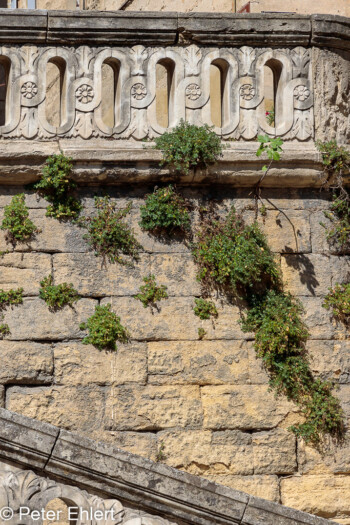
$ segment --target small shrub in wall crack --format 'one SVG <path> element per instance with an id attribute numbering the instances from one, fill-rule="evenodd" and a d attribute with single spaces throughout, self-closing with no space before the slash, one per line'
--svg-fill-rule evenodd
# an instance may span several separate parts
<path id="1" fill-rule="evenodd" d="M 8 291 L 2 290 L 0 290 L 0 310 L 2 310 L 9 306 L 22 304 L 23 302 L 23 288 L 19 288 L 17 289 L 12 289 Z"/>
<path id="2" fill-rule="evenodd" d="M 198 337 L 201 341 L 204 338 L 207 333 L 204 328 L 200 327 L 198 329 Z"/>
<path id="3" fill-rule="evenodd" d="M 258 140 L 260 144 L 258 149 L 255 155 L 259 157 L 265 152 L 270 162 L 269 166 L 263 166 L 261 171 L 267 172 L 273 161 L 279 161 L 281 157 L 282 150 L 283 140 L 279 137 L 272 138 L 267 135 L 259 135 Z"/>
<path id="4" fill-rule="evenodd" d="M 23 288 L 16 289 L 12 289 L 8 291 L 0 290 L 0 311 L 4 310 L 9 306 L 19 305 L 23 303 Z M 2 323 L 0 325 L 0 340 L 5 336 L 10 334 L 10 330 L 8 324 Z M 0 321 L 3 321 L 5 315 L 1 314 L 0 317 Z"/>
<path id="5" fill-rule="evenodd" d="M 210 164 L 215 163 L 222 154 L 222 147 L 220 137 L 213 132 L 208 125 L 201 126 L 197 126 L 181 120 L 179 125 L 169 132 L 167 132 L 155 139 L 155 148 L 161 150 L 163 157 L 161 165 L 166 164 L 178 171 L 187 175 L 192 168 L 198 167 L 205 168 Z"/>
<path id="6" fill-rule="evenodd" d="M 129 256 L 137 260 L 142 247 L 135 238 L 133 231 L 124 220 L 131 209 L 131 203 L 124 208 L 119 210 L 116 209 L 116 205 L 107 197 L 95 197 L 95 207 L 97 210 L 97 216 L 93 217 L 86 217 L 82 219 L 81 224 L 87 228 L 87 233 L 84 237 L 88 243 L 95 251 L 95 255 L 100 256 L 112 263 L 117 262 L 123 264 L 128 264 L 126 260 L 122 258 L 121 254 Z"/>
<path id="7" fill-rule="evenodd" d="M 103 349 L 116 350 L 116 340 L 124 343 L 128 342 L 129 338 L 128 331 L 121 325 L 119 316 L 118 318 L 115 313 L 111 311 L 111 305 L 108 304 L 103 306 L 97 305 L 95 308 L 95 313 L 89 318 L 87 322 L 80 325 L 80 330 L 89 330 L 89 335 L 82 340 L 83 344 L 91 344 L 101 350 Z"/>
<path id="8" fill-rule="evenodd" d="M 78 218 L 82 209 L 82 205 L 79 199 L 73 194 L 78 185 L 72 180 L 71 175 L 73 166 L 72 159 L 64 156 L 63 154 L 49 156 L 42 171 L 42 177 L 38 182 L 32 185 L 50 204 L 47 208 L 46 216 L 55 218 L 59 220 L 74 220 Z"/>
<path id="9" fill-rule="evenodd" d="M 195 315 L 199 317 L 202 320 L 206 320 L 211 318 L 212 317 L 217 317 L 218 313 L 215 304 L 211 301 L 206 300 L 202 298 L 196 298 L 195 301 L 196 306 L 194 307 L 194 311 Z"/>
<path id="10" fill-rule="evenodd" d="M 145 203 L 140 209 L 141 218 L 140 225 L 142 229 L 154 232 L 161 232 L 171 233 L 175 230 L 184 232 L 190 228 L 190 216 L 185 201 L 176 191 L 172 185 L 166 187 L 157 189 L 151 194 L 147 195 Z"/>
<path id="11" fill-rule="evenodd" d="M 332 191 L 332 202 L 329 210 L 324 211 L 325 217 L 329 219 L 331 223 L 331 227 L 326 227 L 322 222 L 321 225 L 325 227 L 327 240 L 341 251 L 349 250 L 350 246 L 350 196 L 348 191 L 344 185 L 344 174 L 350 170 L 350 154 L 344 147 L 338 146 L 335 140 L 323 143 L 319 141 L 315 143 L 322 155 L 323 163 L 326 177 L 323 184 Z"/>
<path id="12" fill-rule="evenodd" d="M 54 285 L 52 276 L 48 276 L 40 282 L 41 288 L 39 292 L 39 297 L 45 301 L 48 305 L 50 309 L 54 311 L 62 308 L 66 305 L 72 306 L 76 302 L 80 299 L 80 297 L 77 292 L 74 288 L 72 284 L 62 283 L 58 285 Z"/>
<path id="13" fill-rule="evenodd" d="M 228 287 L 236 292 L 245 289 L 254 288 L 260 283 L 266 287 L 267 280 L 273 283 L 278 283 L 280 279 L 280 273 L 277 268 L 273 254 L 269 248 L 265 237 L 260 230 L 256 222 L 251 225 L 245 225 L 233 207 L 224 221 L 214 216 L 206 215 L 198 234 L 198 240 L 193 249 L 194 258 L 199 266 L 198 280 L 210 287 L 210 283 L 222 287 Z"/>
<path id="14" fill-rule="evenodd" d="M 326 295 L 322 306 L 328 310 L 332 309 L 333 316 L 343 321 L 344 323 L 349 324 L 350 320 L 350 283 L 346 284 L 341 284 L 337 283 L 334 287 L 329 289 L 329 293 Z"/>
<path id="15" fill-rule="evenodd" d="M 10 330 L 8 324 L 1 323 L 0 326 L 0 339 L 3 339 L 3 337 L 10 334 Z"/>
<path id="16" fill-rule="evenodd" d="M 157 301 L 168 298 L 167 289 L 166 285 L 157 286 L 154 274 L 153 276 L 151 273 L 149 276 L 143 278 L 145 285 L 140 287 L 140 293 L 135 296 L 135 298 L 140 300 L 145 308 L 151 305 L 154 305 Z"/>
<path id="17" fill-rule="evenodd" d="M 38 229 L 35 225 L 29 218 L 29 214 L 28 209 L 25 204 L 25 196 L 23 193 L 14 196 L 9 205 L 5 206 L 4 217 L 1 225 L 1 229 L 6 231 L 6 239 L 14 244 L 17 242 L 22 242 L 30 240 L 34 234 L 38 232 Z"/>

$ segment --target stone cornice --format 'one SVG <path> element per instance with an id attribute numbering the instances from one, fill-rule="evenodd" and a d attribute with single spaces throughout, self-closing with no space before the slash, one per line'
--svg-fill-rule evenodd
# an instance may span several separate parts
<path id="1" fill-rule="evenodd" d="M 261 176 L 261 168 L 267 161 L 256 157 L 258 142 L 233 142 L 226 146 L 221 159 L 206 170 L 191 170 L 188 175 L 171 174 L 167 168 L 159 168 L 161 157 L 160 152 L 152 148 L 152 143 L 144 143 L 135 141 L 83 140 L 62 139 L 57 141 L 42 142 L 25 140 L 7 141 L 0 141 L 0 184 L 19 185 L 35 181 L 40 177 L 42 166 L 48 156 L 62 152 L 67 156 L 72 157 L 74 162 L 74 171 L 73 176 L 79 184 L 93 184 L 100 183 L 114 185 L 120 184 L 174 182 L 193 185 L 200 184 L 221 184 L 239 187 L 253 187 Z M 261 184 L 265 187 L 290 187 L 295 188 L 320 187 L 324 178 L 321 156 L 312 142 L 308 143 L 285 143 L 281 160 L 273 166 Z"/>
<path id="2" fill-rule="evenodd" d="M 108 444 L 99 443 L 6 410 L 0 408 L 0 459 L 13 461 L 25 468 L 34 468 L 42 474 L 58 478 L 64 483 L 73 484 L 92 492 L 101 492 L 108 497 L 120 499 L 124 503 L 158 514 L 160 513 L 169 519 L 182 520 L 189 524 L 198 525 L 258 525 L 262 522 L 267 525 L 326 525 L 332 522 L 227 488 L 215 483 L 129 453 Z"/>
<path id="3" fill-rule="evenodd" d="M 87 44 L 96 45 L 114 45 L 129 46 L 137 44 L 161 46 L 194 43 L 203 45 L 238 46 L 266 46 L 270 47 L 285 46 L 317 46 L 341 49 L 350 49 L 350 18 L 331 15 L 238 14 L 224 13 L 191 13 L 115 11 L 111 12 L 77 11 L 14 10 L 0 9 L 0 43 L 7 44 L 24 43 L 75 45 Z"/>

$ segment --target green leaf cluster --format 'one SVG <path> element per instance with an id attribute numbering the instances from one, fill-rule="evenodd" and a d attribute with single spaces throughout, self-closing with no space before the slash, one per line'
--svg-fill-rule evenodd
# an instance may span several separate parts
<path id="1" fill-rule="evenodd" d="M 0 311 L 4 310 L 9 306 L 18 305 L 23 303 L 23 288 L 16 289 L 11 289 L 7 291 L 0 289 Z M 2 338 L 6 335 L 10 334 L 10 330 L 8 324 L 0 323 L 0 338 Z M 0 320 L 3 322 L 4 316 L 1 312 L 0 316 Z"/>
<path id="2" fill-rule="evenodd" d="M 73 166 L 72 159 L 61 154 L 48 157 L 44 166 L 41 179 L 32 186 L 51 204 L 47 207 L 46 216 L 55 218 L 59 220 L 74 220 L 78 218 L 82 209 L 82 205 L 79 199 L 74 195 L 74 191 L 77 187 L 76 183 L 72 180 L 71 175 Z"/>
<path id="3" fill-rule="evenodd" d="M 201 281 L 231 288 L 235 293 L 249 290 L 248 294 L 261 284 L 269 282 L 278 283 L 281 278 L 273 254 L 268 246 L 266 239 L 255 221 L 252 225 L 246 225 L 233 207 L 226 219 L 211 219 L 204 221 L 198 235 L 198 241 L 194 244 L 193 255 L 200 268 L 198 279 Z"/>
<path id="4" fill-rule="evenodd" d="M 271 289 L 263 296 L 252 297 L 250 301 L 250 308 L 242 323 L 243 331 L 255 331 L 255 348 L 258 357 L 262 358 L 265 368 L 269 374 L 271 387 L 280 395 L 284 395 L 299 406 L 305 419 L 303 423 L 289 427 L 297 436 L 301 437 L 308 443 L 318 446 L 322 441 L 324 434 L 329 434 L 337 438 L 341 437 L 344 430 L 343 419 L 343 413 L 338 399 L 331 394 L 332 384 L 313 377 L 305 351 L 305 343 L 308 337 L 308 331 L 301 317 L 303 312 L 301 304 L 288 293 L 278 290 Z"/>
<path id="5" fill-rule="evenodd" d="M 14 305 L 22 304 L 23 302 L 23 288 L 20 288 L 16 289 L 12 289 L 8 291 L 2 290 L 0 290 L 0 310 L 2 310 L 9 306 Z"/>
<path id="6" fill-rule="evenodd" d="M 196 298 L 195 301 L 196 306 L 194 308 L 194 314 L 200 318 L 202 320 L 206 320 L 211 318 L 212 317 L 217 317 L 218 313 L 215 304 L 211 301 L 206 300 L 202 298 Z"/>
<path id="7" fill-rule="evenodd" d="M 134 296 L 135 298 L 140 300 L 146 309 L 149 305 L 153 305 L 158 301 L 168 298 L 167 289 L 166 285 L 157 286 L 154 274 L 151 274 L 143 278 L 145 285 L 140 287 L 140 293 Z"/>
<path id="8" fill-rule="evenodd" d="M 1 229 L 6 231 L 8 240 L 13 243 L 18 241 L 21 242 L 29 240 L 38 230 L 34 223 L 29 218 L 29 212 L 27 207 L 25 204 L 25 196 L 23 193 L 14 196 L 9 205 L 5 206 L 4 217 L 1 225 Z"/>
<path id="9" fill-rule="evenodd" d="M 176 191 L 172 185 L 166 187 L 157 189 L 151 194 L 147 195 L 145 205 L 140 207 L 141 221 L 139 223 L 142 229 L 154 232 L 163 232 L 170 233 L 175 230 L 182 231 L 188 230 L 190 226 L 190 218 L 185 201 Z"/>
<path id="10" fill-rule="evenodd" d="M 319 447 L 325 434 L 329 434 L 335 438 L 340 438 L 344 432 L 343 415 L 338 399 L 332 395 L 332 384 L 313 377 L 306 354 L 305 343 L 308 337 L 308 331 L 302 319 L 303 311 L 301 303 L 283 291 L 279 268 L 263 234 L 256 222 L 247 226 L 233 208 L 226 218 L 218 217 L 210 213 L 203 215 L 203 222 L 193 249 L 194 256 L 200 267 L 198 278 L 208 287 L 210 283 L 220 288 L 224 285 L 226 293 L 244 298 L 247 306 L 247 313 L 242 320 L 242 329 L 246 332 L 255 332 L 255 348 L 257 356 L 262 358 L 264 366 L 269 375 L 270 387 L 276 391 L 277 395 L 284 395 L 299 406 L 305 421 L 290 428 L 297 436 L 304 438 L 306 442 Z"/>
<path id="11" fill-rule="evenodd" d="M 282 150 L 283 140 L 279 137 L 272 138 L 267 135 L 259 135 L 258 138 L 259 143 L 259 147 L 256 153 L 256 156 L 259 157 L 264 153 L 265 153 L 270 161 L 279 161 L 281 157 Z M 265 165 L 262 169 L 263 171 L 267 171 L 268 167 Z"/>
<path id="12" fill-rule="evenodd" d="M 74 303 L 80 299 L 80 297 L 77 292 L 74 288 L 72 284 L 63 283 L 58 285 L 54 285 L 52 276 L 51 275 L 43 279 L 40 283 L 41 287 L 39 293 L 39 297 L 45 301 L 48 305 L 50 309 L 54 311 L 62 308 L 66 305 L 73 306 Z"/>
<path id="13" fill-rule="evenodd" d="M 103 306 L 97 305 L 95 308 L 95 312 L 87 321 L 87 322 L 80 325 L 81 330 L 89 329 L 89 335 L 82 340 L 83 344 L 91 344 L 101 350 L 104 349 L 117 350 L 116 343 L 117 340 L 124 343 L 128 342 L 129 338 L 129 335 L 126 329 L 121 325 L 119 316 L 118 318 L 115 313 L 111 311 L 111 304 L 109 304 Z"/>
<path id="14" fill-rule="evenodd" d="M 122 258 L 121 254 L 127 255 L 137 260 L 139 252 L 142 248 L 136 239 L 132 229 L 128 226 L 124 220 L 131 208 L 131 203 L 122 209 L 116 211 L 116 205 L 107 197 L 95 197 L 95 207 L 97 210 L 97 215 L 93 217 L 84 217 L 80 223 L 87 228 L 87 232 L 84 236 L 88 243 L 95 251 L 95 255 L 100 256 L 112 263 L 117 262 L 123 264 L 127 264 L 126 260 Z"/>
<path id="15" fill-rule="evenodd" d="M 323 307 L 327 309 L 327 310 L 331 309 L 334 316 L 349 325 L 350 317 L 350 283 L 342 284 L 337 283 L 333 288 L 329 288 L 329 293 L 324 297 Z"/>
<path id="16" fill-rule="evenodd" d="M 189 173 L 190 169 L 197 167 L 206 168 L 210 163 L 215 163 L 222 154 L 222 147 L 220 137 L 214 133 L 208 125 L 201 126 L 197 126 L 181 120 L 179 125 L 172 130 L 155 139 L 155 148 L 161 150 L 163 157 L 161 165 L 166 164 L 178 171 L 185 174 Z"/>
<path id="17" fill-rule="evenodd" d="M 338 247 L 341 251 L 349 249 L 350 243 L 350 196 L 348 191 L 344 186 L 343 175 L 344 171 L 350 170 L 350 154 L 344 147 L 338 146 L 336 140 L 326 142 L 317 141 L 316 145 L 318 149 L 322 154 L 323 165 L 327 176 L 327 180 L 326 185 L 332 187 L 332 202 L 329 210 L 324 211 L 325 217 L 329 219 L 331 223 L 330 227 L 326 227 L 323 223 L 321 223 L 326 229 L 326 237 L 329 242 Z"/>

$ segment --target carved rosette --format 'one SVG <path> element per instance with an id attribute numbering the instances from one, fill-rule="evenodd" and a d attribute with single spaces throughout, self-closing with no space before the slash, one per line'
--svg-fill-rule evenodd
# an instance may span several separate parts
<path id="1" fill-rule="evenodd" d="M 91 102 L 93 100 L 94 96 L 94 91 L 92 87 L 86 84 L 84 84 L 77 88 L 75 95 L 78 102 L 79 102 L 83 104 L 87 104 Z"/>
<path id="2" fill-rule="evenodd" d="M 21 93 L 23 97 L 29 100 L 33 99 L 37 94 L 38 92 L 38 88 L 35 82 L 27 81 L 22 85 L 21 89 Z"/>
<path id="3" fill-rule="evenodd" d="M 186 88 L 185 94 L 187 98 L 188 99 L 194 101 L 198 99 L 201 95 L 202 93 L 201 89 L 199 85 L 195 83 L 190 83 Z"/>
<path id="4" fill-rule="evenodd" d="M 240 97 L 245 100 L 248 101 L 252 100 L 254 97 L 256 92 L 254 87 L 252 85 L 248 84 L 243 84 L 240 88 Z"/>
<path id="5" fill-rule="evenodd" d="M 136 100 L 141 100 L 145 98 L 147 94 L 147 89 L 145 85 L 139 82 L 134 84 L 133 84 L 131 88 L 131 96 Z"/>
<path id="6" fill-rule="evenodd" d="M 310 97 L 311 93 L 309 89 L 304 85 L 299 85 L 294 88 L 294 90 L 293 94 L 295 99 L 302 102 L 306 101 Z"/>

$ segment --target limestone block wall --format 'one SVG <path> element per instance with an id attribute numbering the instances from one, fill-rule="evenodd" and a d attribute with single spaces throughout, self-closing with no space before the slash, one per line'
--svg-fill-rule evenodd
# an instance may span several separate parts
<path id="1" fill-rule="evenodd" d="M 194 300 L 201 292 L 189 247 L 178 240 L 163 242 L 139 229 L 139 207 L 153 186 L 129 185 L 122 187 L 103 187 L 81 188 L 86 213 L 93 213 L 93 196 L 107 190 L 119 207 L 131 199 L 133 205 L 129 220 L 143 248 L 140 261 L 130 268 L 116 264 L 105 264 L 89 250 L 80 228 L 45 217 L 46 202 L 27 192 L 26 200 L 31 218 L 41 231 L 33 242 L 13 248 L 5 242 L 3 231 L 0 237 L 0 251 L 8 251 L 0 257 L 0 289 L 24 287 L 24 303 L 3 313 L 12 333 L 0 342 L 0 378 L 3 407 L 115 445 L 148 458 L 157 459 L 162 448 L 164 463 L 244 491 L 346 524 L 350 524 L 350 471 L 348 438 L 342 447 L 331 445 L 324 458 L 297 439 L 286 429 L 300 418 L 294 405 L 268 391 L 268 379 L 253 349 L 253 334 L 243 334 L 239 325 L 240 311 L 223 297 L 213 295 L 219 315 L 216 321 L 201 321 L 193 313 Z M 285 285 L 305 306 L 305 320 L 311 333 L 308 348 L 314 374 L 335 380 L 347 420 L 350 416 L 350 361 L 348 333 L 343 325 L 335 323 L 321 304 L 329 286 L 348 277 L 349 257 L 330 254 L 320 222 L 329 203 L 327 195 L 318 189 L 283 190 L 264 188 L 263 194 L 290 218 L 299 236 L 297 248 L 290 222 L 267 202 L 267 217 L 258 219 L 281 265 Z M 118 345 L 117 352 L 100 351 L 90 345 L 83 345 L 79 324 L 92 314 L 96 305 L 109 303 L 131 333 L 131 343 Z M 254 219 L 250 190 L 213 186 L 178 188 L 196 205 L 215 198 L 223 211 L 234 204 L 248 222 Z M 71 281 L 83 298 L 75 305 L 53 314 L 39 297 L 39 282 L 51 273 L 56 283 Z M 138 292 L 143 276 L 154 273 L 158 282 L 167 286 L 169 298 L 160 302 L 158 310 L 145 309 L 133 296 Z M 24 188 L 4 186 L 0 188 L 1 221 L 4 206 Z M 203 341 L 198 339 L 199 326 L 208 332 Z M 195 210 L 192 214 L 193 225 L 199 224 Z"/>

